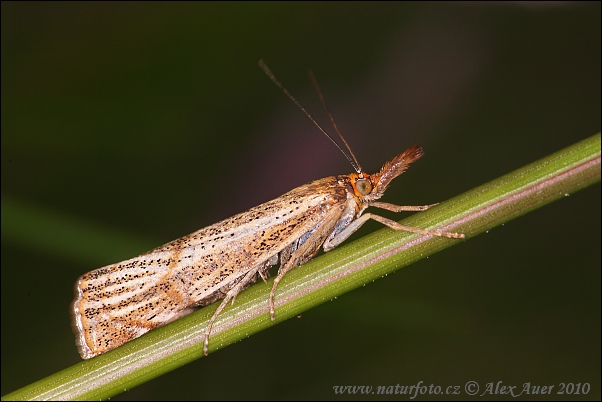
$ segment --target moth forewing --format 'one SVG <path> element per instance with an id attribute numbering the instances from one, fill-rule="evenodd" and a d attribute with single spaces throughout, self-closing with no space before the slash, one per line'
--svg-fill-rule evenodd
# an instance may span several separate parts
<path id="1" fill-rule="evenodd" d="M 290 246 L 296 243 L 296 249 L 333 209 L 339 208 L 346 197 L 344 190 L 335 186 L 332 177 L 313 182 L 295 189 L 278 198 L 171 242 L 132 259 L 91 271 L 77 280 L 72 311 L 73 328 L 77 337 L 78 350 L 83 358 L 89 358 L 112 349 L 180 316 L 182 311 L 209 304 L 217 300 L 234 297 L 236 293 L 256 280 L 258 275 L 265 276 L 268 268 L 276 263 L 279 255 L 285 264 L 295 253 Z M 249 271 L 258 274 L 249 276 Z"/>

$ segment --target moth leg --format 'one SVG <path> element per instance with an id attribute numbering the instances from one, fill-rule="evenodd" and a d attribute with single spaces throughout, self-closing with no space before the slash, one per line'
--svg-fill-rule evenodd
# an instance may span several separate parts
<path id="1" fill-rule="evenodd" d="M 269 277 L 269 272 L 266 270 L 259 270 L 258 273 L 264 282 L 265 283 L 267 284 L 267 280 Z"/>
<path id="2" fill-rule="evenodd" d="M 421 206 L 401 206 L 388 203 L 380 202 L 371 202 L 369 206 L 383 209 L 394 212 L 411 211 L 423 211 L 428 209 L 434 206 L 438 205 L 438 203 Z"/>
<path id="3" fill-rule="evenodd" d="M 278 254 L 276 254 L 271 257 L 258 269 L 258 274 L 267 285 L 267 280 L 269 277 L 269 270 L 272 266 L 276 264 L 278 260 Z"/>
<path id="4" fill-rule="evenodd" d="M 275 319 L 275 310 L 274 299 L 276 290 L 279 283 L 286 273 L 292 269 L 310 260 L 319 250 L 324 241 L 332 231 L 341 215 L 341 210 L 334 209 L 325 216 L 322 224 L 316 228 L 311 234 L 290 256 L 286 263 L 280 267 L 277 275 L 274 280 L 272 289 L 270 294 L 269 303 L 270 316 L 272 321 Z"/>
<path id="5" fill-rule="evenodd" d="M 368 219 L 372 219 L 377 221 L 395 230 L 401 230 L 419 234 L 432 235 L 454 239 L 462 239 L 465 237 L 464 234 L 452 232 L 445 232 L 434 230 L 428 230 L 415 227 L 408 226 L 402 225 L 395 221 L 385 218 L 381 216 L 369 213 L 363 216 L 369 216 Z"/>
<path id="6" fill-rule="evenodd" d="M 269 303 L 270 317 L 272 321 L 275 320 L 275 314 L 274 299 L 276 290 L 279 283 L 287 272 L 309 260 L 318 250 L 320 245 L 314 245 L 313 237 L 319 233 L 315 232 L 304 244 L 293 253 L 287 263 L 281 266 L 279 269 L 278 275 L 275 277 L 269 299 Z M 309 251 L 313 244 L 313 249 L 311 255 L 306 259 L 301 258 L 305 251 Z"/>
<path id="7" fill-rule="evenodd" d="M 246 274 L 242 278 L 238 283 L 227 292 L 222 302 L 217 309 L 214 314 L 211 318 L 205 330 L 205 337 L 203 350 L 206 357 L 208 354 L 208 348 L 209 338 L 212 328 L 214 322 L 231 299 L 233 304 L 237 295 L 243 290 L 256 280 L 256 276 L 260 267 L 251 270 Z"/>
<path id="8" fill-rule="evenodd" d="M 432 235 L 456 239 L 463 239 L 465 235 L 456 233 L 427 230 L 419 228 L 402 225 L 397 222 L 378 215 L 375 215 L 371 213 L 366 213 L 354 221 L 346 227 L 332 239 L 324 244 L 324 250 L 328 251 L 336 247 L 361 227 L 364 223 L 370 219 L 372 219 L 385 225 L 394 230 L 400 230 L 427 235 Z"/>

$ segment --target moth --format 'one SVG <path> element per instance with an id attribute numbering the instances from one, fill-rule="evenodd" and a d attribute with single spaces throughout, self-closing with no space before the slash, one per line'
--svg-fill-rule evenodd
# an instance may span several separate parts
<path id="1" fill-rule="evenodd" d="M 322 248 L 326 252 L 338 246 L 367 221 L 373 219 L 393 229 L 457 239 L 465 238 L 463 234 L 435 231 L 405 226 L 381 216 L 363 212 L 370 206 L 395 212 L 408 211 L 423 211 L 434 205 L 414 206 L 401 206 L 379 202 L 391 181 L 405 171 L 411 163 L 423 156 L 423 150 L 417 146 L 410 147 L 385 164 L 378 173 L 368 174 L 363 170 L 334 122 L 313 75 L 309 75 L 336 130 L 349 152 L 345 152 L 278 81 L 262 61 L 258 64 L 273 82 L 280 88 L 343 153 L 355 169 L 354 173 L 323 178 L 293 189 L 282 196 L 159 247 L 137 257 L 88 272 L 77 280 L 75 286 L 75 298 L 71 306 L 72 324 L 81 358 L 88 359 L 116 348 L 155 328 L 172 321 L 200 307 L 223 300 L 205 328 L 204 355 L 208 355 L 208 345 L 213 323 L 230 301 L 234 302 L 238 294 L 260 278 L 266 281 L 271 267 L 280 263 L 278 273 L 274 280 L 268 302 L 271 319 L 275 317 L 274 301 L 279 282 L 290 270 L 307 262 Z"/>

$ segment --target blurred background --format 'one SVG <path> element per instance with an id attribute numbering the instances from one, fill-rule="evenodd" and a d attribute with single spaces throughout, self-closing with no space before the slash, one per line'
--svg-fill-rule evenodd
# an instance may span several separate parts
<path id="1" fill-rule="evenodd" d="M 600 3 L 177 3 L 1 3 L 2 54 L 2 254 L 2 375 L 3 395 L 81 361 L 74 343 L 68 309 L 77 277 L 90 270 L 131 257 L 278 196 L 310 180 L 353 171 L 346 160 L 256 66 L 260 58 L 311 113 L 328 129 L 330 123 L 306 74 L 313 69 L 335 119 L 366 171 L 375 173 L 384 162 L 411 145 L 420 144 L 427 154 L 392 184 L 383 200 L 404 205 L 420 205 L 443 201 L 597 133 L 601 126 Z M 350 399 L 333 393 L 336 385 L 463 385 L 468 381 L 542 385 L 590 383 L 588 395 L 549 395 L 544 399 L 600 399 L 600 183 L 592 186 L 310 311 L 118 396 L 114 400 L 167 399 Z M 382 228 L 374 222 L 366 224 L 354 238 Z"/>

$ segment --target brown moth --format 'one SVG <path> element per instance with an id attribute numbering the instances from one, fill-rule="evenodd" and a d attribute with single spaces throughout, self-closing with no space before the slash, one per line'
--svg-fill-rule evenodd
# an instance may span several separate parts
<path id="1" fill-rule="evenodd" d="M 406 170 L 410 164 L 424 155 L 420 147 L 412 146 L 385 164 L 378 173 L 368 174 L 363 171 L 335 124 L 336 129 L 348 150 L 349 155 L 337 145 L 355 169 L 354 173 L 320 179 L 294 189 L 280 197 L 166 244 L 137 257 L 88 272 L 78 279 L 75 285 L 75 299 L 71 307 L 72 323 L 80 356 L 86 359 L 102 354 L 203 306 L 222 300 L 205 331 L 204 354 L 208 355 L 208 343 L 213 323 L 229 302 L 260 277 L 265 281 L 268 276 L 268 270 L 279 262 L 280 266 L 269 297 L 270 317 L 274 319 L 274 300 L 278 284 L 286 273 L 314 257 L 321 247 L 326 252 L 336 247 L 371 218 L 393 229 L 457 239 L 465 238 L 463 234 L 426 230 L 402 225 L 392 220 L 363 211 L 370 206 L 396 212 L 425 210 L 432 206 L 400 206 L 376 201 L 381 198 L 391 181 Z M 332 141 L 336 143 L 279 83 L 261 60 L 260 66 L 272 80 Z M 325 106 L 322 95 L 311 76 L 322 102 Z"/>

